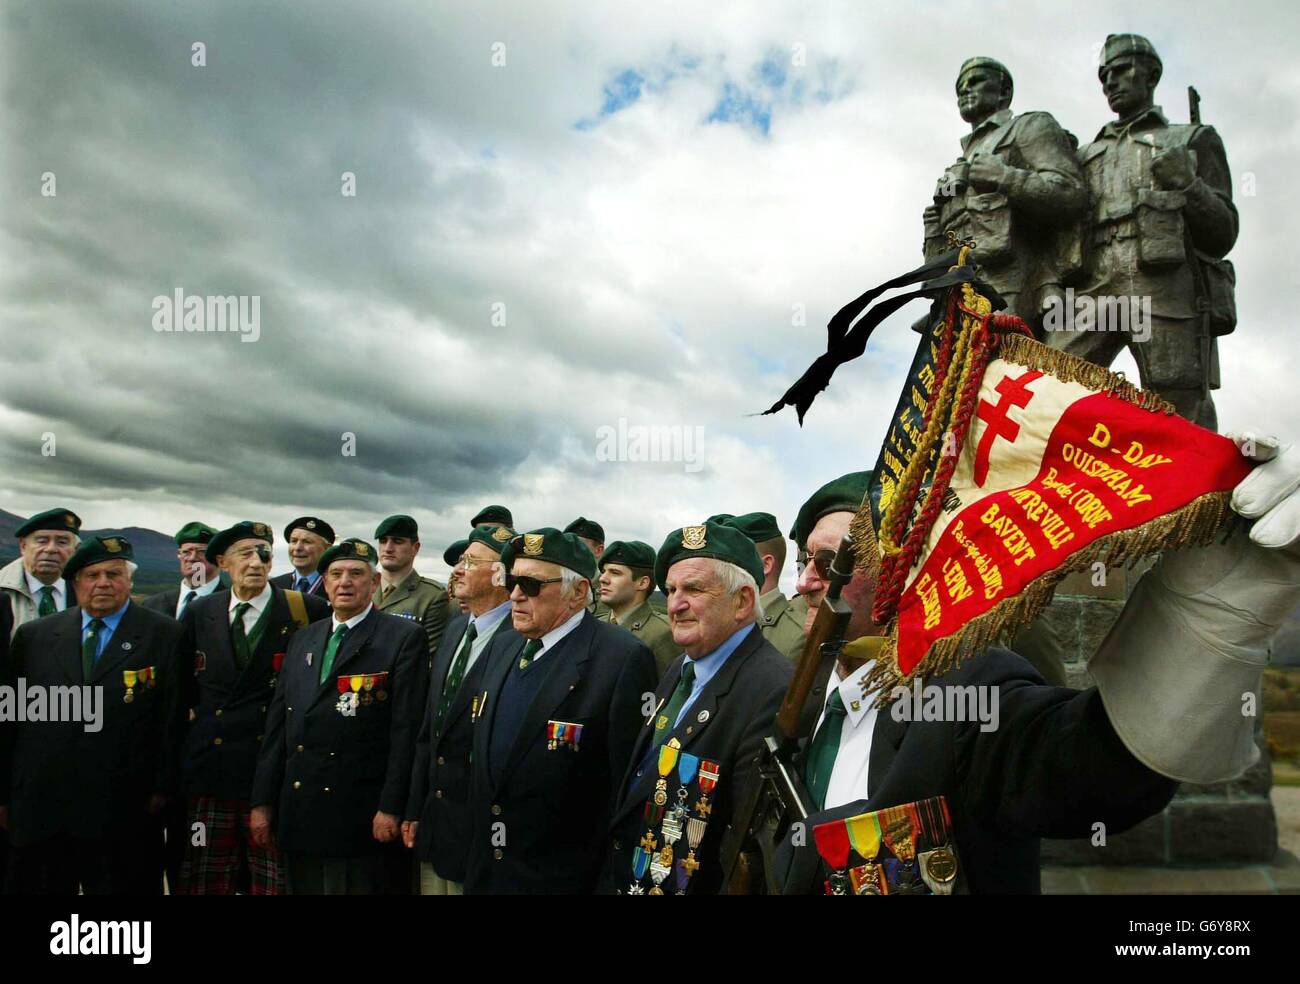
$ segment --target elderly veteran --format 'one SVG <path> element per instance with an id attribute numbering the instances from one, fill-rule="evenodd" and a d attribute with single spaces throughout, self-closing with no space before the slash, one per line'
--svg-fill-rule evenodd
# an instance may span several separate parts
<path id="1" fill-rule="evenodd" d="M 64 574 L 64 566 L 77 548 L 82 522 L 71 510 L 59 507 L 34 515 L 15 529 L 20 556 L 0 570 L 0 619 L 8 628 L 7 641 L 20 625 L 35 618 L 65 610 L 76 603 Z"/>
<path id="2" fill-rule="evenodd" d="M 147 597 L 140 602 L 142 606 L 180 619 L 190 604 L 198 598 L 205 597 L 220 589 L 229 588 L 229 583 L 214 564 L 207 560 L 205 555 L 208 544 L 218 531 L 202 522 L 192 521 L 181 528 L 174 536 L 181 575 L 181 583 L 178 587 Z"/>
<path id="3" fill-rule="evenodd" d="M 1111 632 L 1088 666 L 1097 685 L 1082 691 L 1046 685 L 1032 666 L 1009 650 L 992 648 L 926 685 L 981 688 L 996 700 L 996 728 L 982 721 L 916 720 L 874 707 L 875 692 L 863 693 L 860 683 L 880 651 L 886 628 L 870 621 L 876 574 L 860 567 L 842 595 L 855 608 L 847 645 L 829 680 L 815 689 L 804 713 L 814 736 L 799 761 L 811 797 L 823 807 L 786 841 L 778 858 L 778 879 L 787 893 L 820 892 L 825 876 L 808 832 L 818 824 L 945 795 L 958 862 L 942 872 L 950 886 L 974 892 L 1039 892 L 1039 840 L 1091 836 L 1101 823 L 1110 836 L 1163 809 L 1180 781 L 1207 783 L 1232 780 L 1257 760 L 1253 717 L 1242 714 L 1243 694 L 1257 695 L 1271 642 L 1300 596 L 1300 451 L 1289 445 L 1245 477 L 1232 494 L 1231 508 L 1254 524 L 1243 523 L 1223 542 L 1167 552 L 1139 582 Z M 848 526 L 841 512 L 820 518 L 806 540 L 809 551 L 831 548 Z M 1240 439 L 1237 444 L 1267 457 L 1278 448 Z M 890 892 L 918 890 L 914 881 L 890 885 Z"/>
<path id="4" fill-rule="evenodd" d="M 189 700 L 193 715 L 185 741 L 182 766 L 188 828 L 205 831 L 199 843 L 188 837 L 173 891 L 177 894 L 194 895 L 247 893 L 257 895 L 284 894 L 285 882 L 282 859 L 273 845 L 260 846 L 251 842 L 251 789 L 279 671 L 292 637 L 311 622 L 327 618 L 330 610 L 326 600 L 269 584 L 273 533 L 265 523 L 244 521 L 215 534 L 206 546 L 206 561 L 219 568 L 232 587 L 196 600 L 183 616 L 182 653 L 188 667 Z"/>
<path id="5" fill-rule="evenodd" d="M 654 656 L 657 670 L 660 677 L 682 653 L 673 641 L 671 627 L 666 615 L 654 609 L 647 600 L 654 589 L 654 575 L 655 552 L 653 547 L 641 541 L 615 541 L 607 546 L 598 562 L 600 599 L 606 610 L 596 616 L 628 630 L 649 647 Z"/>
<path id="6" fill-rule="evenodd" d="M 252 834 L 259 847 L 269 843 L 274 821 L 276 842 L 287 858 L 288 887 L 291 894 L 404 894 L 410 891 L 411 860 L 400 840 L 400 822 L 406 806 L 415 746 L 426 694 L 428 657 L 424 633 L 415 622 L 376 611 L 371 600 L 379 582 L 374 546 L 349 538 L 324 553 L 318 565 L 334 614 L 293 635 L 282 665 L 253 785 Z"/>
<path id="7" fill-rule="evenodd" d="M 271 585 L 321 597 L 326 595 L 318 569 L 319 560 L 336 538 L 334 529 L 323 520 L 316 517 L 304 516 L 291 521 L 284 529 L 290 560 L 294 570 L 271 579 Z"/>
<path id="8" fill-rule="evenodd" d="M 712 518 L 740 530 L 753 542 L 763 562 L 764 576 L 760 586 L 762 614 L 759 624 L 766 639 L 793 661 L 797 661 L 802 651 L 805 634 L 804 621 L 791 607 L 791 603 L 780 590 L 780 578 L 787 556 L 784 537 L 774 515 L 764 512 L 755 512 L 737 516 L 722 515 Z"/>
<path id="9" fill-rule="evenodd" d="M 479 511 L 470 522 L 471 529 L 480 525 L 486 525 L 496 527 L 503 527 L 513 529 L 514 524 L 511 512 L 507 507 L 500 505 L 488 505 Z"/>
<path id="10" fill-rule="evenodd" d="M 465 893 L 591 893 L 600 872 L 612 795 L 623 773 L 655 683 L 654 660 L 648 648 L 628 632 L 599 621 L 586 610 L 596 565 L 589 549 L 576 535 L 545 527 L 513 539 L 501 553 L 512 605 L 512 625 L 521 638 L 506 646 L 499 638 L 492 647 L 476 703 L 469 800 L 471 835 Z"/>
<path id="11" fill-rule="evenodd" d="M 405 845 L 415 848 L 420 861 L 421 895 L 462 895 L 469 835 L 468 804 L 469 762 L 473 736 L 472 701 L 479 692 L 486 651 L 497 635 L 518 637 L 511 627 L 509 594 L 500 571 L 500 553 L 516 533 L 508 528 L 482 525 L 473 530 L 453 570 L 452 581 L 458 598 L 467 604 L 467 612 L 452 619 L 433 662 L 423 723 L 418 737 L 405 823 L 401 826 Z"/>
<path id="12" fill-rule="evenodd" d="M 454 542 L 446 548 L 443 554 L 443 562 L 454 571 L 469 543 L 468 539 L 462 539 Z M 447 589 L 449 608 L 454 604 L 460 614 L 468 613 L 468 605 L 460 600 L 457 596 L 457 587 L 454 577 L 449 578 Z"/>
<path id="13" fill-rule="evenodd" d="M 733 526 L 708 521 L 671 532 L 657 554 L 654 576 L 666 594 L 674 641 L 685 652 L 660 683 L 653 713 L 639 734 L 619 790 L 608 839 L 603 889 L 631 894 L 716 894 L 721 884 L 720 847 L 735 813 L 757 776 L 755 765 L 792 673 L 788 659 L 765 639 L 757 622 L 761 618 L 760 587 L 765 568 L 751 539 Z"/>
<path id="14" fill-rule="evenodd" d="M 0 684 L 15 686 L 22 679 L 29 694 L 44 691 L 46 720 L 0 723 L 0 821 L 9 829 L 12 849 L 9 887 L 21 894 L 161 894 L 163 833 L 159 812 L 176 793 L 178 746 L 187 719 L 178 649 L 181 625 L 172 618 L 130 603 L 134 566 L 132 545 L 122 535 L 87 538 L 63 568 L 82 605 L 20 626 L 8 659 L 0 671 Z"/>
<path id="15" fill-rule="evenodd" d="M 414 570 L 414 561 L 420 550 L 418 526 L 412 516 L 395 515 L 382 520 L 375 532 L 382 580 L 374 602 L 379 611 L 417 621 L 424 628 L 431 660 L 437 650 L 448 615 L 448 601 L 446 588 L 434 579 L 423 577 Z"/>

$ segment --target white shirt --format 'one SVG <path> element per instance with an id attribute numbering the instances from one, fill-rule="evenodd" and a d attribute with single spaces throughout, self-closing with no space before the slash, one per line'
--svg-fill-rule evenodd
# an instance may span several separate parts
<path id="1" fill-rule="evenodd" d="M 349 631 L 355 628 L 373 609 L 373 604 L 368 604 L 366 608 L 361 612 L 344 621 L 340 621 L 336 613 L 332 615 L 332 624 L 331 635 L 341 625 L 346 625 Z"/>
<path id="2" fill-rule="evenodd" d="M 246 636 L 251 633 L 272 595 L 272 589 L 268 583 L 259 595 L 248 601 L 250 607 L 243 613 L 243 623 Z M 236 605 L 243 603 L 232 590 L 228 609 L 230 625 L 234 623 Z"/>
<path id="3" fill-rule="evenodd" d="M 824 809 L 829 809 L 867 798 L 870 753 L 878 711 L 873 705 L 875 693 L 863 695 L 862 684 L 876 663 L 873 660 L 865 663 L 847 678 L 841 681 L 837 667 L 833 669 L 827 689 L 827 700 L 836 690 L 841 691 L 847 713 L 842 728 L 839 748 L 827 788 Z M 825 717 L 824 705 L 816 727 L 820 728 Z"/>
<path id="4" fill-rule="evenodd" d="M 582 618 L 586 613 L 586 609 L 582 608 L 566 621 L 541 637 L 542 647 L 533 657 L 534 662 L 539 659 L 569 634 L 577 628 Z"/>
<path id="5" fill-rule="evenodd" d="M 185 598 L 191 591 L 195 592 L 195 600 L 206 596 L 214 592 L 220 585 L 220 576 L 204 583 L 201 587 L 195 588 L 188 585 L 183 579 L 180 586 L 175 615 L 179 619 L 185 607 Z"/>
<path id="6" fill-rule="evenodd" d="M 41 591 L 46 585 L 24 568 L 23 571 L 33 603 L 39 608 L 41 597 Z M 65 580 L 61 576 L 53 585 L 48 586 L 52 588 L 57 611 L 63 611 L 67 606 L 66 601 Z"/>
<path id="7" fill-rule="evenodd" d="M 500 605 L 477 616 L 471 616 L 468 625 L 473 625 L 477 633 L 464 668 L 464 673 L 467 674 L 493 637 L 497 629 L 509 615 L 511 608 L 509 599 Z M 458 653 L 464 639 L 464 634 L 455 648 Z M 448 673 L 450 673 L 454 660 L 454 656 L 448 667 Z"/>

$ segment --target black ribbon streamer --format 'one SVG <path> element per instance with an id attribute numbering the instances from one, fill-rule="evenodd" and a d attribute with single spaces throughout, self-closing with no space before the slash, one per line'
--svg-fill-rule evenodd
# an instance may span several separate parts
<path id="1" fill-rule="evenodd" d="M 954 248 L 917 268 L 874 287 L 841 308 L 828 322 L 828 347 L 776 403 L 761 415 L 773 414 L 788 406 L 795 406 L 800 427 L 808 410 L 818 394 L 826 388 L 838 366 L 862 356 L 873 330 L 890 315 L 917 298 L 936 298 L 955 285 L 968 282 L 976 285 L 978 290 L 992 302 L 994 310 L 1000 310 L 1006 304 L 993 289 L 978 279 L 977 270 L 973 262 L 951 269 L 958 262 L 959 248 Z M 886 290 L 922 283 L 919 289 L 871 305 Z"/>

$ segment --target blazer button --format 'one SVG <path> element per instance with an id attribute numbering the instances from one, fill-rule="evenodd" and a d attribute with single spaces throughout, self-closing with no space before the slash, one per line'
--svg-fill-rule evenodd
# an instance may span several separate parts
<path id="1" fill-rule="evenodd" d="M 326 793 L 332 792 L 331 791 L 330 787 L 327 786 L 322 790 Z"/>
<path id="2" fill-rule="evenodd" d="M 330 757 L 335 757 L 336 753 L 332 751 L 329 754 Z"/>
<path id="3" fill-rule="evenodd" d="M 296 780 L 293 784 L 293 789 L 298 790 L 301 788 L 301 782 Z"/>
<path id="4" fill-rule="evenodd" d="M 491 811 L 492 815 L 497 816 L 501 815 L 502 809 L 499 804 L 493 804 L 491 807 Z"/>
<path id="5" fill-rule="evenodd" d="M 223 739 L 220 737 L 216 737 L 213 742 L 215 746 L 219 746 L 223 743 Z"/>
<path id="6" fill-rule="evenodd" d="M 617 839 L 613 839 L 613 849 L 617 851 L 621 851 L 621 842 Z"/>
<path id="7" fill-rule="evenodd" d="M 439 789 L 435 791 L 435 799 L 439 799 L 443 798 L 443 790 Z"/>
<path id="8" fill-rule="evenodd" d="M 222 715 L 223 711 L 223 709 L 219 708 L 215 710 L 214 714 L 218 717 Z"/>
<path id="9" fill-rule="evenodd" d="M 264 736 L 259 734 L 256 738 L 257 742 L 260 743 L 264 740 Z"/>
<path id="10" fill-rule="evenodd" d="M 260 710 L 264 713 L 267 711 L 267 707 L 265 705 L 261 706 Z"/>
<path id="11" fill-rule="evenodd" d="M 496 848 L 493 852 L 493 856 L 495 860 L 499 860 L 503 859 L 503 852 L 500 848 Z"/>
<path id="12" fill-rule="evenodd" d="M 301 743 L 296 746 L 296 751 L 300 753 L 304 751 L 304 747 Z"/>
<path id="13" fill-rule="evenodd" d="M 436 761 L 437 765 L 441 766 L 445 765 L 445 759 L 443 756 L 439 756 Z"/>

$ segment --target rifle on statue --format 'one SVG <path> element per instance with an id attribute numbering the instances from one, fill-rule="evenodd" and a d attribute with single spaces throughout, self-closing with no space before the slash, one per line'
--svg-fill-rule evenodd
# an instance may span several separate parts
<path id="1" fill-rule="evenodd" d="M 774 722 L 773 733 L 766 738 L 757 782 L 749 793 L 737 821 L 727 832 L 722 853 L 724 893 L 731 894 L 780 894 L 772 875 L 775 850 L 793 823 L 805 820 L 811 811 L 810 799 L 792 763 L 800 742 L 806 736 L 800 727 L 808 697 L 817 681 L 828 678 L 831 667 L 839 657 L 852 612 L 840 594 L 854 572 L 854 552 L 852 536 L 844 536 L 831 567 L 830 584 L 803 646 L 802 653 Z M 760 865 L 766 885 L 757 885 L 753 870 Z"/>

